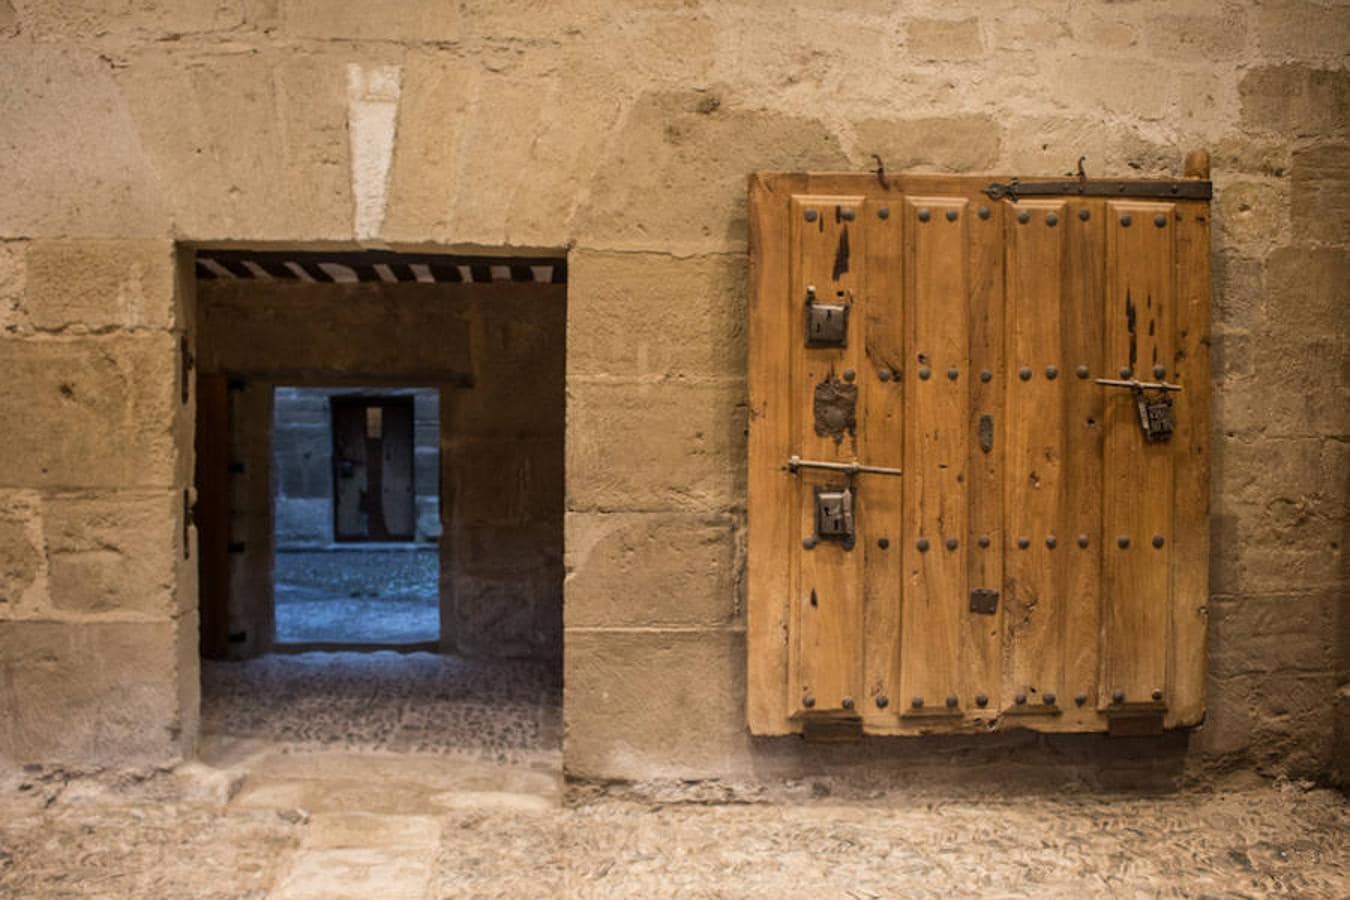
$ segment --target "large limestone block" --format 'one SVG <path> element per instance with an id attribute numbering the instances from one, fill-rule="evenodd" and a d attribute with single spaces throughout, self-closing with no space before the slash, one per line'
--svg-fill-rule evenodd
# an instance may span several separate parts
<path id="1" fill-rule="evenodd" d="M 1350 127 L 1350 72 L 1342 69 L 1324 69 L 1292 64 L 1252 68 L 1242 79 L 1238 87 L 1242 105 L 1241 118 L 1244 127 L 1282 133 L 1289 138 L 1312 137 L 1329 134 L 1344 134 Z"/>
<path id="2" fill-rule="evenodd" d="M 744 382 L 690 383 L 672 381 L 657 383 L 574 383 L 569 390 L 567 452 L 567 498 L 569 510 L 655 511 L 662 510 L 707 511 L 725 509 L 743 501 L 746 402 Z"/>
<path id="3" fill-rule="evenodd" d="M 888 171 L 893 172 L 915 169 L 937 170 L 951 172 L 988 171 L 995 168 L 999 159 L 1003 126 L 991 117 L 982 115 L 958 115 L 944 118 L 894 119 L 870 119 L 859 122 L 856 127 L 857 144 L 870 158 L 872 154 L 880 156 Z"/>
<path id="4" fill-rule="evenodd" d="M 454 42 L 459 36 L 459 5 L 457 0 L 382 0 L 378 3 L 353 3 L 348 0 L 277 0 L 282 28 L 288 34 L 305 38 L 410 42 Z"/>
<path id="5" fill-rule="evenodd" d="M 110 2 L 103 0 L 20 0 L 20 23 L 23 30 L 45 38 L 104 37 L 111 35 L 127 35 L 162 39 L 170 36 L 176 40 L 184 34 L 236 28 L 243 23 L 246 0 L 174 0 L 170 2 Z"/>
<path id="6" fill-rule="evenodd" d="M 1293 153 L 1291 214 L 1295 239 L 1331 243 L 1350 243 L 1350 144 L 1338 143 L 1299 150 Z M 1350 20 L 1350 12 L 1345 17 Z"/>
<path id="7" fill-rule="evenodd" d="M 743 634 L 735 631 L 591 631 L 568 629 L 564 667 L 565 769 L 573 777 L 616 779 L 697 778 L 735 775 L 749 767 L 750 742 L 744 719 L 745 664 Z"/>
<path id="8" fill-rule="evenodd" d="M 905 23 L 905 49 L 909 56 L 926 61 L 966 60 L 979 58 L 984 51 L 979 20 L 975 18 L 956 19 L 912 19 Z"/>
<path id="9" fill-rule="evenodd" d="M 33 492 L 19 491 L 0 491 L 0 618 L 12 616 L 23 607 L 29 607 L 41 602 L 42 587 L 43 559 L 40 506 Z"/>
<path id="10" fill-rule="evenodd" d="M 19 312 L 23 324 L 39 330 L 96 331 L 110 329 L 171 328 L 175 323 L 175 253 L 172 241 L 92 241 L 40 240 L 27 243 L 25 265 L 25 288 Z"/>
<path id="11" fill-rule="evenodd" d="M 346 68 L 351 54 L 299 53 L 266 49 L 206 54 L 168 45 L 171 49 L 147 49 L 128 54 L 116 76 L 160 184 L 173 187 L 165 193 L 178 232 L 199 241 L 234 239 L 296 241 L 351 240 L 353 225 Z"/>
<path id="12" fill-rule="evenodd" d="M 83 613 L 132 612 L 170 616 L 176 607 L 178 564 L 183 557 L 182 499 L 180 491 L 146 496 L 126 493 L 49 497 L 44 504 L 44 520 L 49 577 L 50 603 L 57 609 Z"/>
<path id="13" fill-rule="evenodd" d="M 1337 666 L 1337 616 L 1342 597 L 1338 591 L 1310 594 L 1245 595 L 1215 598 L 1210 605 L 1210 673 L 1217 678 L 1265 672 L 1330 672 Z"/>
<path id="14" fill-rule="evenodd" d="M 54 488 L 139 488 L 175 486 L 180 449 L 175 439 L 175 427 L 183 409 L 180 399 L 180 359 L 177 339 L 165 332 L 135 337 L 0 339 L 0 370 L 5 373 L 8 389 L 0 394 L 0 458 L 0 486 Z"/>
<path id="15" fill-rule="evenodd" d="M 732 516 L 665 513 L 587 513 L 569 513 L 566 523 L 566 619 L 568 627 L 598 627 L 725 626 L 737 621 L 741 612 L 740 576 L 743 556 L 738 518 Z"/>
<path id="16" fill-rule="evenodd" d="M 13 762 L 79 766 L 106 765 L 124 769 L 167 764 L 180 759 L 192 740 L 194 712 L 180 706 L 186 694 L 178 681 L 197 677 L 195 671 L 186 671 L 179 651 L 181 623 L 66 623 L 31 621 L 4 621 L 0 623 L 0 722 L 0 756 Z"/>
<path id="17" fill-rule="evenodd" d="M 1350 44 L 1350 17 L 1343 4 L 1321 0 L 1264 0 L 1254 11 L 1257 44 L 1265 57 L 1299 60 L 1322 59 L 1333 65 L 1344 65 L 1346 51 Z"/>
<path id="18" fill-rule="evenodd" d="M 680 259 L 657 253 L 615 253 L 578 251 L 569 260 L 568 325 L 568 371 L 576 375 L 688 377 L 744 377 L 747 347 L 746 266 L 744 256 L 727 254 Z"/>
<path id="19" fill-rule="evenodd" d="M 166 235 L 170 223 L 155 167 L 144 150 L 134 115 L 116 85 L 110 63 L 95 53 L 9 42 L 4 47 L 4 90 L 0 91 L 0 122 L 4 123 L 4 140 L 0 141 L 0 169 L 10 176 L 0 196 L 0 237 L 80 236 L 130 238 Z"/>
<path id="20" fill-rule="evenodd" d="M 576 235 L 580 247 L 595 249 L 647 249 L 683 255 L 744 248 L 747 235 L 746 177 L 755 170 L 843 169 L 850 167 L 836 137 L 820 120 L 712 102 L 709 95 L 692 92 L 655 92 L 641 96 L 611 139 L 589 188 L 589 201 L 577 220 Z"/>

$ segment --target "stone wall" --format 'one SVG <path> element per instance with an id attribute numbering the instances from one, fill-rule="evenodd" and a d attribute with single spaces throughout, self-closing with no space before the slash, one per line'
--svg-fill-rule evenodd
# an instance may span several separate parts
<path id="1" fill-rule="evenodd" d="M 1337 685 L 1346 678 L 1347 300 L 1350 10 L 1331 0 L 1064 2 L 989 0 L 775 4 L 705 0 L 515 4 L 414 0 L 362 5 L 329 0 L 185 0 L 169 8 L 83 0 L 0 0 L 2 166 L 12 181 L 0 195 L 0 360 L 13 388 L 1 399 L 1 713 L 26 723 L 19 739 L 4 731 L 0 753 L 73 758 L 169 757 L 191 733 L 190 658 L 175 677 L 176 648 L 191 630 L 191 575 L 166 549 L 179 539 L 178 492 L 189 483 L 189 417 L 177 402 L 176 335 L 191 325 L 174 306 L 173 241 L 352 242 L 499 248 L 570 247 L 567 364 L 566 766 L 583 776 L 725 775 L 809 764 L 796 743 L 751 741 L 743 726 L 742 552 L 744 523 L 746 174 L 757 169 L 842 169 L 935 170 L 1062 174 L 1084 155 L 1090 175 L 1179 174 L 1183 152 L 1204 145 L 1214 156 L 1215 407 L 1209 720 L 1196 734 L 1128 750 L 1143 769 L 1324 775 L 1332 764 Z M 1079 758 L 1109 770 L 1124 752 L 1119 742 L 1007 739 L 878 743 L 848 755 L 952 773 L 970 761 L 1020 760 L 1067 771 Z M 84 502 L 115 511 L 88 552 L 67 526 L 61 507 Z M 122 696 L 126 647 L 163 664 L 134 667 L 145 688 L 134 704 L 85 702 Z M 26 658 L 39 652 L 62 686 L 36 689 Z M 71 727 L 66 703 L 91 712 Z M 60 576 L 78 558 L 88 574 Z"/>

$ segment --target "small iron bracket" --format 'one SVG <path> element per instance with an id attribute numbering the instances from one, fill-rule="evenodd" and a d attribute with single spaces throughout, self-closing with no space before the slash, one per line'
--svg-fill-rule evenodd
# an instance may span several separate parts
<path id="1" fill-rule="evenodd" d="M 1174 180 L 1119 180 L 1097 179 L 1049 180 L 1024 182 L 1016 177 L 1005 183 L 990 183 L 983 192 L 993 200 L 1007 199 L 1015 204 L 1022 197 L 1067 196 L 1079 196 L 1208 200 L 1212 198 L 1212 185 L 1210 181 L 1196 179 Z"/>

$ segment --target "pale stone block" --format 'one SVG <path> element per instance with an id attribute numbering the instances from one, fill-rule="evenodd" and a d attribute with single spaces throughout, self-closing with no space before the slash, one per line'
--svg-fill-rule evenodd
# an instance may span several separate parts
<path id="1" fill-rule="evenodd" d="M 579 216 L 576 233 L 579 245 L 588 248 L 652 249 L 681 255 L 744 248 L 747 230 L 746 176 L 754 170 L 845 169 L 849 163 L 833 133 L 819 120 L 766 111 L 706 106 L 704 97 L 692 91 L 644 94 L 630 111 L 621 130 L 615 134 L 589 188 L 589 202 Z"/>
<path id="2" fill-rule="evenodd" d="M 350 54 L 298 53 L 262 48 L 259 52 L 203 55 L 175 49 L 138 49 L 128 54 L 116 77 L 149 160 L 161 185 L 173 185 L 165 197 L 178 231 L 200 241 L 238 239 L 257 241 L 351 240 L 353 233 L 353 207 L 347 114 L 346 69 Z"/>
<path id="3" fill-rule="evenodd" d="M 396 41 L 404 43 L 427 42 L 453 42 L 459 37 L 459 4 L 453 0 L 383 0 L 378 4 L 351 3 L 344 0 L 280 0 L 280 18 L 284 31 L 295 36 L 324 39 Z"/>
<path id="4" fill-rule="evenodd" d="M 35 3 L 23 3 L 21 21 L 24 30 L 47 38 L 102 37 L 113 35 L 129 35 L 151 39 L 236 28 L 244 22 L 244 6 L 242 0 L 175 0 L 168 2 L 109 3 L 105 0 L 42 0 Z"/>
<path id="5" fill-rule="evenodd" d="M 578 511 L 593 509 L 639 511 L 668 510 L 700 511 L 725 509 L 741 501 L 745 484 L 744 465 L 746 422 L 745 385 L 739 381 L 713 384 L 655 383 L 573 383 L 569 389 L 567 455 L 567 508 Z"/>
<path id="6" fill-rule="evenodd" d="M 905 26 L 906 40 L 905 45 L 908 55 L 925 61 L 964 60 L 980 58 L 984 50 L 978 20 L 973 18 L 960 19 L 916 19 L 908 21 Z"/>
<path id="7" fill-rule="evenodd" d="M 1179 15 L 1150 15 L 1143 21 L 1148 52 L 1155 58 L 1194 63 L 1202 63 L 1232 59 L 1245 51 L 1247 32 L 1246 10 L 1230 6 L 1212 15 L 1183 14 Z"/>
<path id="8" fill-rule="evenodd" d="M 40 330 L 103 330 L 111 328 L 172 328 L 175 323 L 175 251 L 169 240 L 152 241 L 34 241 L 27 244 L 25 264 L 26 278 L 21 313 L 28 324 Z"/>
<path id="9" fill-rule="evenodd" d="M 169 616 L 175 611 L 179 559 L 183 558 L 182 501 L 179 491 L 150 496 L 117 493 L 88 496 L 50 496 L 43 505 L 51 606 L 57 609 L 83 613 L 136 612 Z"/>
<path id="10" fill-rule="evenodd" d="M 977 115 L 956 115 L 951 117 L 900 120 L 888 119 L 870 119 L 857 123 L 856 130 L 858 148 L 870 158 L 873 153 L 880 156 L 889 172 L 899 172 L 917 168 L 950 172 L 987 171 L 995 167 L 1000 156 L 1002 125 L 989 116 Z"/>
<path id="11" fill-rule="evenodd" d="M 180 706 L 179 680 L 194 677 L 181 669 L 178 653 L 178 623 L 64 623 L 33 621 L 0 621 L 0 719 L 7 723 L 0 731 L 0 756 L 16 762 L 55 765 L 104 765 L 125 769 L 176 762 L 191 744 L 194 727 Z"/>
<path id="12" fill-rule="evenodd" d="M 5 90 L 0 93 L 0 121 L 4 122 L 5 140 L 0 143 L 0 171 L 23 174 L 12 178 L 0 195 L 0 237 L 64 236 L 133 238 L 166 235 L 170 227 L 160 181 L 142 145 L 139 124 L 115 83 L 111 67 L 94 52 L 10 42 L 5 45 Z"/>
<path id="13" fill-rule="evenodd" d="M 1281 133 L 1288 138 L 1307 137 L 1334 133 L 1343 134 L 1350 125 L 1350 73 L 1345 70 L 1312 68 L 1301 65 L 1287 64 L 1254 68 L 1248 71 L 1239 84 L 1241 103 L 1241 120 L 1244 127 Z"/>
<path id="14" fill-rule="evenodd" d="M 1286 58 L 1294 60 L 1322 59 L 1334 66 L 1343 66 L 1350 41 L 1350 16 L 1342 3 L 1314 0 L 1265 0 L 1254 11 L 1256 40 L 1261 53 L 1268 58 Z"/>
<path id="15" fill-rule="evenodd" d="M 725 776 L 749 768 L 750 742 L 744 719 L 745 674 L 744 635 L 733 631 L 600 631 L 568 630 L 564 680 L 564 766 L 568 776 L 616 779 L 692 778 Z"/>
<path id="16" fill-rule="evenodd" d="M 745 260 L 738 255 L 720 255 L 681 260 L 664 255 L 578 251 L 569 260 L 567 368 L 572 374 L 593 375 L 728 377 L 744 374 L 746 364 L 747 276 Z"/>
<path id="17" fill-rule="evenodd" d="M 566 620 L 568 627 L 602 626 L 724 626 L 734 623 L 741 614 L 740 574 L 742 561 L 741 536 L 737 518 L 724 515 L 695 515 L 664 513 L 570 513 L 567 518 Z"/>
<path id="18" fill-rule="evenodd" d="M 1331 672 L 1337 665 L 1336 629 L 1338 607 L 1342 599 L 1338 593 L 1253 595 L 1215 598 L 1209 605 L 1210 637 L 1209 649 L 1210 673 L 1217 678 L 1256 673 L 1312 671 Z"/>
<path id="19" fill-rule="evenodd" d="M 63 488 L 104 487 L 120 489 L 175 486 L 177 460 L 189 449 L 176 443 L 174 427 L 184 408 L 180 402 L 180 368 L 178 342 L 167 333 L 142 336 L 59 339 L 0 340 L 0 370 L 5 372 L 10 389 L 0 394 L 0 421 L 12 424 L 0 432 L 0 457 L 6 461 L 0 472 L 0 486 Z"/>
<path id="20" fill-rule="evenodd" d="M 41 510 L 35 494 L 25 491 L 0 491 L 0 618 L 6 618 L 25 608 L 32 608 L 45 598 L 42 582 L 43 562 Z"/>

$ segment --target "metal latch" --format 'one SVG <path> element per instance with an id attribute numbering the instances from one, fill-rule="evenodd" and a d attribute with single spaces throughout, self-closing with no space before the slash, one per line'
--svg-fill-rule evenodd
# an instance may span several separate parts
<path id="1" fill-rule="evenodd" d="M 823 303 L 817 301 L 815 286 L 811 286 L 807 288 L 806 305 L 806 345 L 814 347 L 832 346 L 839 347 L 847 347 L 847 332 L 850 306 L 847 302 Z M 839 299 L 843 300 L 843 292 L 839 292 Z"/>
<path id="2" fill-rule="evenodd" d="M 898 476 L 902 475 L 902 469 L 865 465 L 854 462 L 846 463 L 812 460 L 806 460 L 794 455 L 789 457 L 787 464 L 788 471 L 795 474 L 801 468 L 812 468 L 840 472 L 851 476 L 862 473 Z"/>
<path id="3" fill-rule="evenodd" d="M 1175 426 L 1172 400 L 1166 393 L 1182 390 L 1181 386 L 1165 382 L 1144 382 L 1132 379 L 1124 380 L 1097 378 L 1096 383 L 1103 386 L 1128 388 L 1134 391 L 1141 428 L 1148 442 L 1165 442 L 1172 436 Z"/>
<path id="4" fill-rule="evenodd" d="M 851 549 L 855 539 L 854 506 L 854 493 L 852 487 L 817 487 L 815 494 L 816 502 L 815 519 L 817 539 L 835 541 L 843 544 L 846 549 Z"/>

